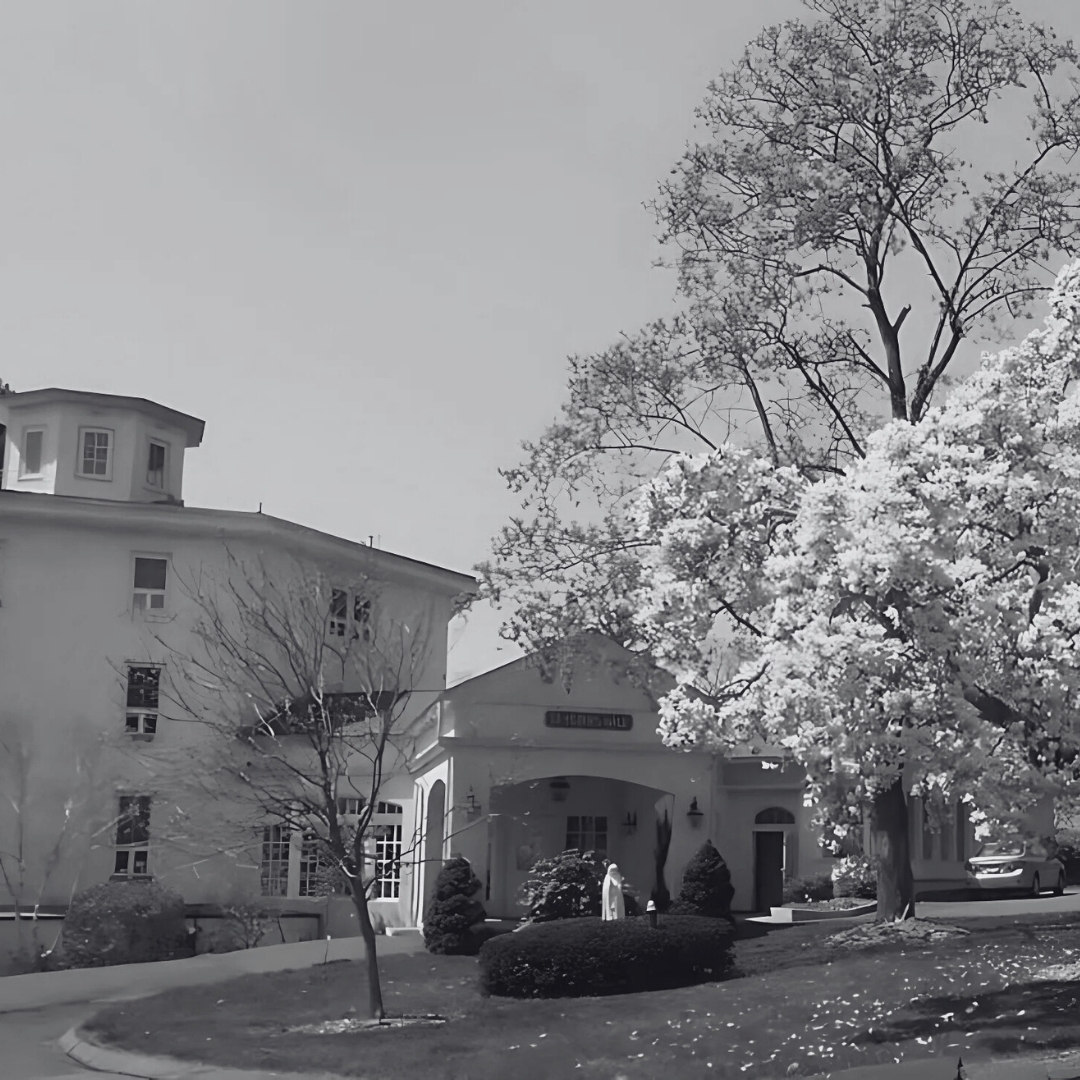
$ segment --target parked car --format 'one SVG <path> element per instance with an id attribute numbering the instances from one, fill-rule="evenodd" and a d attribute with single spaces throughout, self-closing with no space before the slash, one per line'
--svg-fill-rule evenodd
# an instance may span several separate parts
<path id="1" fill-rule="evenodd" d="M 1022 891 L 1036 899 L 1044 889 L 1053 889 L 1054 895 L 1063 895 L 1066 883 L 1065 869 L 1062 863 L 1051 855 L 1043 843 L 1036 840 L 1007 839 L 985 842 L 965 864 L 968 886 L 979 891 Z"/>

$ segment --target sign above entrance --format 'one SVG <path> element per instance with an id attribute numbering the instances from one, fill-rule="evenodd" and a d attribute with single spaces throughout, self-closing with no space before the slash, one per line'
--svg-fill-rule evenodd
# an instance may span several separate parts
<path id="1" fill-rule="evenodd" d="M 552 728 L 569 728 L 599 730 L 630 731 L 633 725 L 633 716 L 625 714 L 590 713 L 558 710 L 545 712 L 545 726 Z"/>

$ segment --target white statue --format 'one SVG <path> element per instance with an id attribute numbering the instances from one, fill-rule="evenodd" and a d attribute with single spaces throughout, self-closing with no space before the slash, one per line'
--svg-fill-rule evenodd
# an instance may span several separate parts
<path id="1" fill-rule="evenodd" d="M 618 867 L 614 862 L 608 866 L 602 889 L 602 917 L 604 921 L 625 918 L 625 906 L 622 888 L 623 884 L 623 879 Z"/>

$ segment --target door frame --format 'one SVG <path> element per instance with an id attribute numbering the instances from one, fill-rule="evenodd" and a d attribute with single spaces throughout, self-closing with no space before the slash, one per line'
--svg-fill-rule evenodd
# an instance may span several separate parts
<path id="1" fill-rule="evenodd" d="M 753 904 L 758 902 L 757 890 L 758 880 L 757 857 L 757 833 L 783 833 L 782 862 L 782 878 L 785 883 L 797 876 L 797 846 L 798 824 L 765 824 L 752 826 Z"/>

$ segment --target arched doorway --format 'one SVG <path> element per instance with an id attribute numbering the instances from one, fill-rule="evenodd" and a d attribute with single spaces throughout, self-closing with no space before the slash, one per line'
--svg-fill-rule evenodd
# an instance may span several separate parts
<path id="1" fill-rule="evenodd" d="M 438 779 L 429 789 L 425 819 L 424 864 L 424 893 L 418 922 L 422 918 L 434 893 L 435 883 L 442 863 L 444 838 L 445 810 L 445 783 Z"/>
<path id="2" fill-rule="evenodd" d="M 794 814 L 785 808 L 773 806 L 756 813 L 754 831 L 754 910 L 765 911 L 774 906 L 780 907 L 783 902 L 785 867 L 791 868 L 793 861 L 793 844 L 796 821 Z"/>

